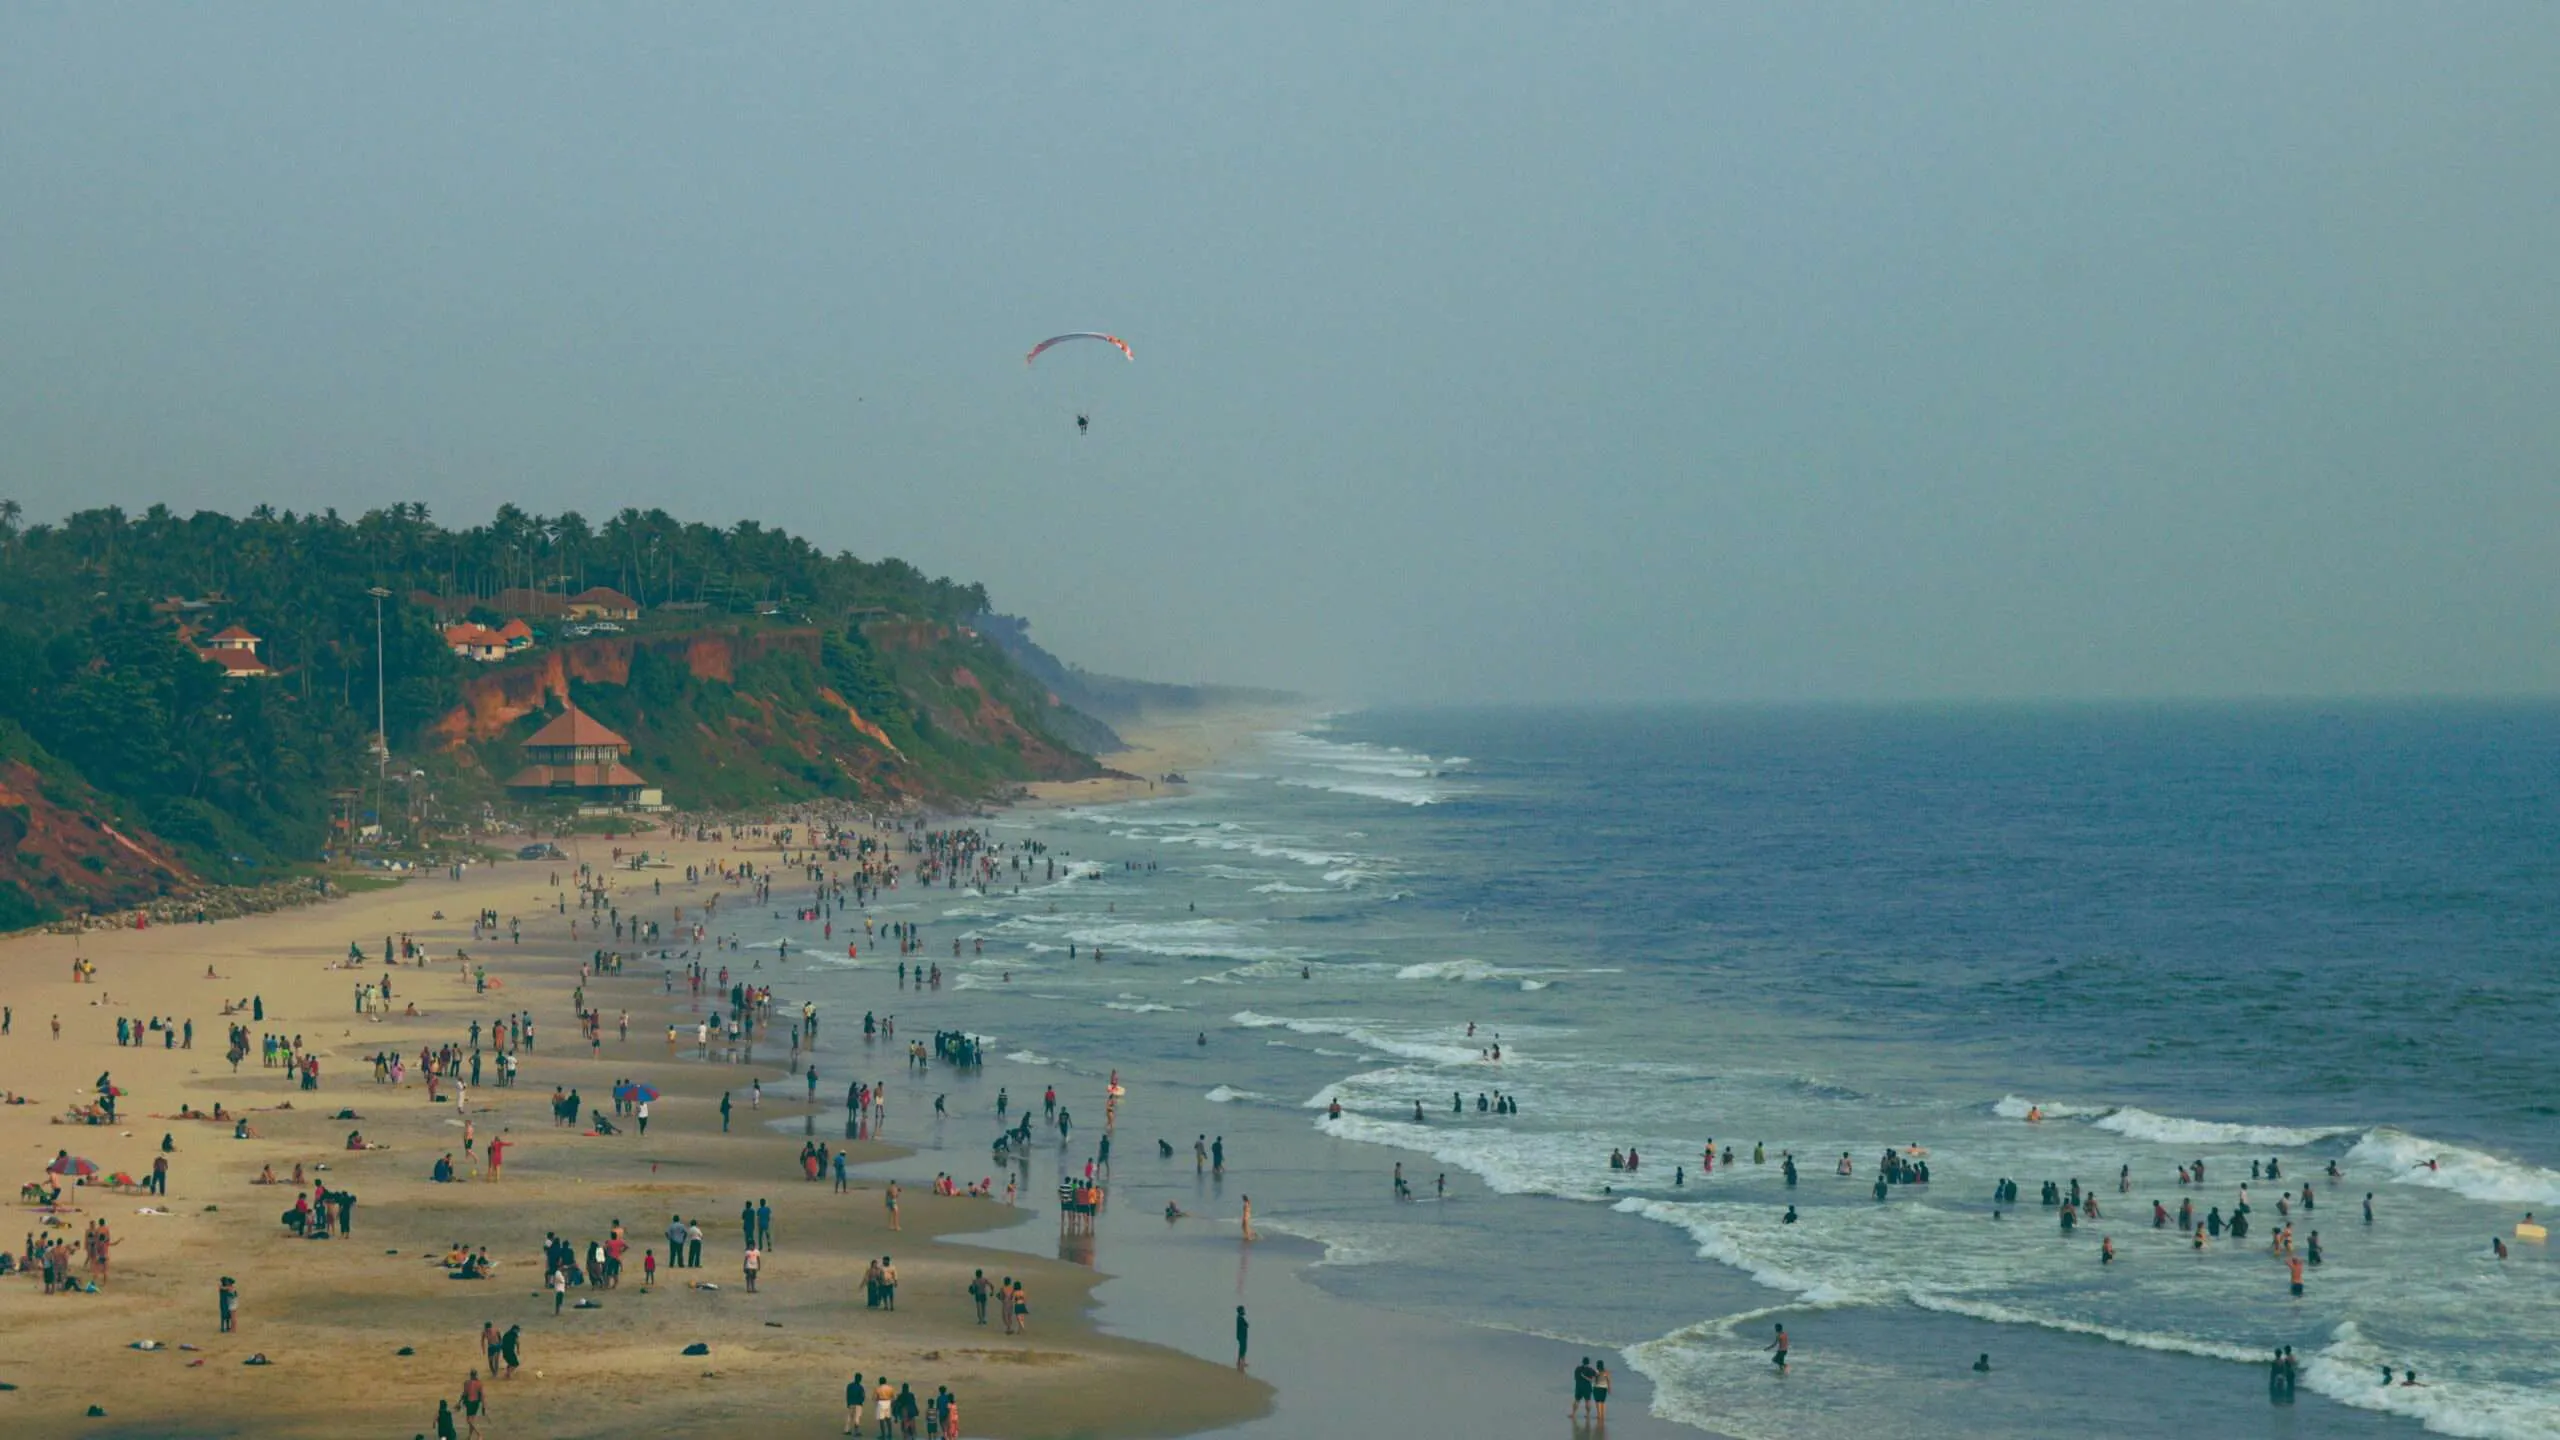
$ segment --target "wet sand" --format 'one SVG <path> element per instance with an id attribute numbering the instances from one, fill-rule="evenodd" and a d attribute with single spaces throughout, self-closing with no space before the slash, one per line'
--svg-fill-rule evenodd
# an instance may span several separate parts
<path id="1" fill-rule="evenodd" d="M 1104 1218 L 1096 1254 L 1110 1274 L 1097 1291 L 1105 1329 L 1232 1365 L 1232 1308 L 1243 1303 L 1252 1322 L 1249 1373 L 1277 1387 L 1273 1412 L 1203 1429 L 1220 1440 L 1276 1440 L 1289 1436 L 1356 1433 L 1422 1436 L 1551 1435 L 1575 1440 L 1715 1440 L 1709 1433 L 1651 1416 L 1652 1386 L 1609 1347 L 1578 1345 L 1522 1331 L 1481 1328 L 1346 1300 L 1310 1281 L 1307 1271 L 1324 1253 L 1315 1243 L 1267 1232 L 1250 1246 L 1217 1221 L 1166 1223 L 1133 1196 Z M 1611 1364 L 1616 1381 L 1605 1426 L 1568 1418 L 1572 1371 L 1583 1355 Z M 972 1243 L 1043 1253 L 1050 1239 L 1038 1226 L 970 1239 Z"/>
<path id="2" fill-rule="evenodd" d="M 664 1027 L 690 1004 L 665 990 L 654 958 L 589 987 L 609 1021 L 600 1060 L 579 1043 L 571 998 L 578 960 L 598 945 L 590 924 L 572 941 L 549 877 L 575 882 L 569 862 L 503 862 L 299 911 L 234 922 L 0 941 L 0 997 L 15 1013 L 0 1047 L 0 1085 L 35 1103 L 0 1107 L 0 1152 L 31 1182 L 59 1149 L 143 1176 L 165 1133 L 175 1137 L 168 1197 L 66 1188 L 65 1238 L 104 1218 L 116 1239 L 102 1293 L 45 1297 L 33 1276 L 0 1280 L 1 1421 L 12 1435 L 328 1436 L 423 1433 L 477 1365 L 482 1321 L 523 1325 L 523 1372 L 490 1385 L 490 1431 L 567 1436 L 756 1430 L 778 1436 L 840 1433 L 843 1388 L 853 1371 L 956 1391 L 966 1435 L 1180 1435 L 1240 1422 L 1270 1405 L 1263 1382 L 1155 1345 L 1100 1334 L 1084 1317 L 1095 1272 L 1061 1261 L 924 1243 L 943 1232 L 985 1229 L 1003 1202 L 931 1197 L 932 1165 L 869 1141 L 852 1152 L 901 1181 L 903 1232 L 888 1233 L 876 1175 L 845 1196 L 800 1178 L 798 1116 L 831 1146 L 843 1141 L 843 1088 L 856 1071 L 889 1082 L 889 1141 L 931 1104 L 904 1084 L 894 1044 L 862 1055 L 858 1016 L 825 1015 L 817 1104 L 801 1104 L 784 1043 L 761 1047 L 755 1068 L 671 1058 Z M 503 1180 L 436 1185 L 427 1176 L 439 1154 L 463 1155 L 455 1106 L 429 1103 L 414 1072 L 402 1088 L 374 1083 L 366 1056 L 451 1041 L 515 1008 L 532 1009 L 540 1032 L 516 1088 L 472 1087 L 468 1104 L 480 1138 L 508 1137 Z M 770 841 L 684 843 L 641 837 L 673 867 L 613 874 L 625 915 L 661 919 L 722 889 L 724 920 L 751 907 L 740 889 L 681 884 L 687 862 L 777 859 Z M 537 1270 L 546 1231 L 581 1245 L 622 1220 L 633 1244 L 621 1287 L 556 1317 Z M 277 1223 L 295 1191 L 251 1184 L 263 1164 L 288 1177 L 295 1162 L 359 1197 L 351 1238 L 299 1241 Z M 551 1086 L 574 1085 L 598 1109 L 621 1076 L 660 1086 L 649 1136 L 592 1137 L 551 1124 Z M 963 1286 L 979 1265 L 1026 1278 L 1036 1313 L 1027 1338 L 976 1325 Z M 671 1212 L 702 1220 L 704 1268 L 660 1271 L 654 1293 L 640 1290 L 639 1251 L 660 1247 Z M 739 1204 L 770 1198 L 776 1236 L 756 1295 L 740 1283 Z M 255 1036 L 298 1032 L 323 1065 L 317 1093 L 260 1064 Z M 114 1127 L 55 1123 L 104 1070 L 127 1092 Z M 118 1048 L 114 1021 L 194 1020 L 193 1049 Z M 224 1062 L 224 1000 L 257 996 L 266 1008 L 238 1074 Z M 424 1013 L 370 1021 L 354 1013 L 354 985 L 385 977 Z M 893 1254 L 903 1281 L 895 1315 L 859 1303 L 864 1261 Z M 452 1242 L 486 1247 L 502 1266 L 489 1281 L 450 1281 L 436 1262 Z M 469 916 L 484 905 L 524 920 L 524 943 L 470 940 Z M 382 937 L 407 932 L 428 947 L 431 968 L 380 966 Z M 234 1141 L 229 1126 L 166 1117 L 216 1104 L 251 1117 L 255 1138 Z M 215 1289 L 227 1273 L 244 1296 L 237 1333 L 217 1334 Z M 502 986 L 475 998 L 456 951 L 484 964 Z M 747 978 L 789 989 L 792 966 L 769 955 Z M 733 1131 L 722 1135 L 716 1105 L 724 1088 L 739 1099 Z M 806 889 L 786 870 L 773 903 L 789 910 Z M 69 982 L 75 952 L 97 963 L 95 983 Z M 338 969 L 352 940 L 372 953 L 363 970 Z M 708 963 L 745 970 L 754 956 L 714 951 Z M 744 1104 L 751 1075 L 766 1082 L 761 1112 Z M 583 857 L 607 865 L 610 843 L 586 840 Z M 20 1204 L 18 1229 L 36 1233 L 44 1216 Z M 346 1151 L 349 1128 L 388 1149 Z M 609 1023 L 624 1008 L 633 1016 L 628 1043 Z"/>

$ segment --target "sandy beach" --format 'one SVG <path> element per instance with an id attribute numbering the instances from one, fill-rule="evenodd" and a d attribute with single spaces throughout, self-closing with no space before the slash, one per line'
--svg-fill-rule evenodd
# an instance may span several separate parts
<path id="1" fill-rule="evenodd" d="M 855 1372 L 960 1396 L 963 1434 L 1141 1436 L 1199 1432 L 1264 1412 L 1269 1388 L 1227 1367 L 1097 1332 L 1082 1319 L 1096 1272 L 1052 1259 L 922 1242 L 1003 1222 L 1002 1201 L 931 1195 L 932 1167 L 900 1171 L 899 1122 L 929 1107 L 887 1052 L 909 1037 L 864 1051 L 859 1015 L 824 1015 L 814 1104 L 778 1036 L 747 1066 L 692 1059 L 690 998 L 653 957 L 587 984 L 607 1023 L 596 1059 L 579 1038 L 572 998 L 596 925 L 558 907 L 582 860 L 608 872 L 623 917 L 670 921 L 723 891 L 726 917 L 747 895 L 736 883 L 684 884 L 686 866 L 777 866 L 770 837 L 683 843 L 642 835 L 649 869 L 613 869 L 613 842 L 587 839 L 564 862 L 503 862 L 248 921 L 0 941 L 1 1087 L 28 1102 L 0 1107 L 0 1147 L 24 1185 L 64 1150 L 102 1167 L 90 1185 L 64 1188 L 58 1213 L 21 1202 L 18 1229 L 72 1245 L 93 1221 L 110 1227 L 110 1264 L 96 1291 L 47 1296 L 33 1275 L 0 1282 L 0 1420 L 16 1435 L 406 1435 L 425 1432 L 482 1359 L 481 1326 L 523 1326 L 521 1373 L 490 1383 L 486 1434 L 840 1433 L 845 1385 Z M 502 1180 L 431 1181 L 438 1156 L 464 1163 L 462 1117 L 418 1082 L 378 1084 L 368 1057 L 453 1042 L 517 1009 L 538 1023 L 515 1088 L 471 1087 L 467 1110 L 479 1142 L 507 1139 Z M 625 1224 L 633 1251 L 661 1247 L 671 1214 L 701 1220 L 703 1268 L 663 1269 L 644 1293 L 635 1252 L 618 1287 L 555 1316 L 539 1258 L 547 1232 L 583 1247 Z M 552 1124 L 552 1086 L 574 1086 L 595 1110 L 624 1076 L 661 1087 L 646 1139 Z M 294 1168 L 358 1197 L 350 1237 L 302 1241 L 278 1223 L 295 1187 L 252 1183 L 265 1166 L 287 1179 Z M 978 1266 L 1025 1281 L 1036 1321 L 1026 1337 L 976 1323 L 964 1287 Z M 844 1141 L 843 1088 L 856 1074 L 889 1082 L 888 1144 Z M 803 1130 L 874 1166 L 846 1195 L 802 1179 Z M 738 1207 L 770 1198 L 775 1236 L 755 1295 L 741 1285 Z M 322 1067 L 316 1092 L 259 1063 L 258 1035 L 297 1036 Z M 862 1270 L 888 1253 L 903 1273 L 895 1314 L 862 1307 Z M 116 1044 L 118 1018 L 143 1026 L 154 1016 L 193 1026 L 192 1047 Z M 116 1124 L 62 1123 L 105 1073 L 122 1093 Z M 441 1259 L 453 1244 L 486 1248 L 500 1266 L 489 1280 L 450 1280 Z M 169 1136 L 167 1195 L 106 1188 L 115 1172 L 145 1177 Z M 427 965 L 382 966 L 384 939 L 406 934 L 426 949 Z M 358 1016 L 356 985 L 390 978 L 391 1014 Z M 471 938 L 474 912 L 522 921 L 522 940 Z M 1121 759 L 1155 773 L 1194 753 L 1176 743 Z M 238 1281 L 238 1330 L 217 1330 L 220 1277 Z M 790 992 L 791 964 L 767 956 L 747 978 Z M 903 1185 L 901 1231 L 888 1232 L 881 1173 Z M 226 1024 L 253 1037 L 236 1074 L 224 1058 Z M 253 1129 L 173 1116 L 221 1106 Z M 772 903 L 788 906 L 809 887 L 785 870 Z M 745 969 L 756 957 L 715 950 L 706 963 Z M 495 983 L 475 996 L 462 953 Z M 727 1134 L 717 1107 L 724 1091 L 738 1102 Z M 362 969 L 344 968 L 351 942 L 370 953 Z M 346 1134 L 358 1129 L 377 1149 L 349 1151 Z M 688 1044 L 670 1046 L 669 1021 L 684 1020 Z M 75 958 L 95 965 L 89 983 L 73 983 Z"/>
<path id="2" fill-rule="evenodd" d="M 1168 774 L 1187 775 L 1208 766 L 1258 732 L 1287 729 L 1307 723 L 1313 707 L 1293 705 L 1215 707 L 1183 715 L 1150 718 L 1143 723 L 1118 727 L 1125 748 L 1102 757 L 1114 774 L 1079 781 L 1043 782 L 1029 786 L 1029 805 L 1044 807 L 1103 804 L 1183 793 L 1183 785 L 1162 780 Z"/>

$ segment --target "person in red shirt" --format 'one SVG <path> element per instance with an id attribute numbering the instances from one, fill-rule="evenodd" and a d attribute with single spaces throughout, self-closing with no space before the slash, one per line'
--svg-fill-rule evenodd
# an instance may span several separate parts
<path id="1" fill-rule="evenodd" d="M 498 1180 L 503 1162 L 503 1155 L 508 1143 L 503 1136 L 492 1137 L 487 1149 L 487 1178 L 493 1181 Z"/>

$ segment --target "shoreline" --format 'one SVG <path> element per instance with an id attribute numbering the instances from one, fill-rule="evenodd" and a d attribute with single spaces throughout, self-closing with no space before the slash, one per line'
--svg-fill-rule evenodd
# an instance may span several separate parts
<path id="1" fill-rule="evenodd" d="M 864 1256 L 960 1230 L 986 1230 L 988 1201 L 931 1197 L 924 1172 L 903 1176 L 902 1232 L 891 1242 L 872 1181 L 841 1199 L 799 1180 L 791 1139 L 750 1124 L 720 1135 L 715 1086 L 766 1080 L 765 1103 L 839 1144 L 826 1085 L 812 1107 L 778 1055 L 722 1072 L 658 1049 L 689 996 L 646 988 L 655 959 L 589 983 L 609 1022 L 600 1060 L 579 1052 L 570 996 L 595 934 L 554 906 L 581 861 L 610 866 L 611 845 L 580 839 L 564 862 L 504 862 L 233 922 L 23 935 L 0 941 L 0 984 L 13 1024 L 0 1043 L 0 1087 L 40 1102 L 0 1108 L 0 1139 L 30 1182 L 58 1149 L 144 1176 L 165 1132 L 175 1138 L 167 1197 L 66 1186 L 63 1237 L 104 1218 L 115 1240 L 102 1294 L 46 1297 L 33 1277 L 1 1280 L 0 1411 L 16 1434 L 332 1434 L 423 1429 L 477 1363 L 481 1320 L 525 1326 L 524 1372 L 489 1388 L 491 1422 L 556 1435 L 687 1429 L 710 1407 L 720 1428 L 753 1422 L 782 1434 L 838 1433 L 843 1384 L 854 1369 L 956 1390 L 967 1433 L 1162 1436 L 1194 1433 L 1268 1409 L 1267 1385 L 1161 1348 L 1104 1334 L 1092 1318 L 1094 1273 L 1055 1259 L 1005 1259 L 1036 1296 L 1037 1329 L 1021 1343 L 969 1322 L 962 1281 L 997 1254 L 939 1245 L 899 1258 L 908 1305 L 895 1320 L 851 1308 Z M 460 1139 L 451 1106 L 426 1104 L 420 1085 L 377 1085 L 363 1055 L 462 1040 L 467 1024 L 530 1008 L 538 1034 L 515 1089 L 471 1088 L 471 1116 L 482 1140 L 503 1132 L 512 1144 L 502 1181 L 435 1185 L 425 1171 Z M 701 1272 L 663 1270 L 647 1295 L 633 1273 L 594 1310 L 549 1314 L 535 1275 L 544 1231 L 582 1245 L 618 1218 L 643 1250 L 672 1210 L 700 1220 L 707 1236 Z M 680 884 L 686 863 L 778 862 L 775 841 L 674 841 L 652 833 L 626 843 L 669 862 L 646 877 L 607 868 L 629 916 L 663 919 L 720 891 L 725 920 L 753 903 L 738 886 Z M 648 1137 L 592 1138 L 549 1124 L 546 1085 L 578 1087 L 595 1109 L 614 1078 L 634 1074 L 665 1086 Z M 292 1240 L 274 1218 L 295 1193 L 249 1183 L 264 1164 L 287 1176 L 296 1160 L 358 1198 L 356 1235 L 330 1242 Z M 739 1288 L 733 1222 L 741 1195 L 776 1199 L 776 1244 L 754 1297 Z M 320 1090 L 303 1092 L 258 1062 L 257 1035 L 299 1032 L 323 1064 Z M 117 1047 L 113 1022 L 163 1014 L 195 1026 L 191 1049 Z M 51 1124 L 104 1071 L 126 1092 L 116 1127 Z M 815 1056 L 821 1072 L 894 1071 L 851 1040 L 852 1017 L 836 1015 Z M 489 1246 L 500 1273 L 486 1282 L 449 1282 L 422 1258 L 458 1241 Z M 352 987 L 385 978 L 421 1015 L 359 1019 Z M 471 911 L 527 916 L 526 944 L 470 940 Z M 236 1275 L 244 1297 L 239 1333 L 215 1334 L 215 1278 Z M 432 966 L 381 967 L 375 937 L 404 934 L 426 946 Z M 250 1118 L 256 1138 L 164 1115 L 219 1103 Z M 789 973 L 746 950 L 707 956 L 783 988 Z M 224 1024 L 249 1023 L 253 1047 L 235 1076 L 222 1061 Z M 465 950 L 501 983 L 475 998 L 455 956 Z M 924 1105 L 892 1082 L 890 1140 Z M 896 1147 L 869 1140 L 847 1147 L 868 1166 L 899 1163 Z M 253 998 L 265 1020 L 220 1015 L 223 1000 Z M 361 969 L 339 969 L 351 938 L 378 957 Z M 68 980 L 75 954 L 98 964 L 95 984 Z M 346 1151 L 348 1127 L 389 1149 Z M 634 1034 L 619 1041 L 610 1020 L 628 1008 Z M 778 904 L 797 881 L 776 877 Z"/>
<path id="2" fill-rule="evenodd" d="M 1168 773 L 1184 774 L 1213 765 L 1257 732 L 1306 725 L 1330 710 L 1317 702 L 1293 704 L 1221 707 L 1135 723 L 1119 731 L 1124 746 L 1102 757 L 1119 773 L 1085 780 L 1037 782 L 1027 787 L 1028 797 L 1008 809 L 1045 810 L 1188 794 L 1187 784 L 1163 785 L 1159 777 Z"/>

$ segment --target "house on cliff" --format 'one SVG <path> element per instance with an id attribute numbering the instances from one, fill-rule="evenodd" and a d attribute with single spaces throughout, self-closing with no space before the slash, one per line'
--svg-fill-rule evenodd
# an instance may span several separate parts
<path id="1" fill-rule="evenodd" d="M 200 657 L 221 667 L 227 678 L 261 678 L 270 676 L 272 672 L 258 654 L 261 638 L 236 623 L 206 639 L 195 651 Z"/>
<path id="2" fill-rule="evenodd" d="M 452 654 L 483 664 L 505 659 L 510 650 L 509 642 L 501 633 L 477 624 L 467 622 L 446 628 L 442 637 Z"/>
<path id="3" fill-rule="evenodd" d="M 628 596 L 608 587 L 593 587 L 566 600 L 567 612 L 572 619 L 636 620 L 640 613 L 640 605 Z"/>
<path id="4" fill-rule="evenodd" d="M 523 798 L 563 797 L 591 803 L 655 805 L 660 793 L 623 762 L 631 748 L 628 741 L 571 705 L 522 744 L 525 765 L 505 783 L 508 789 Z"/>

